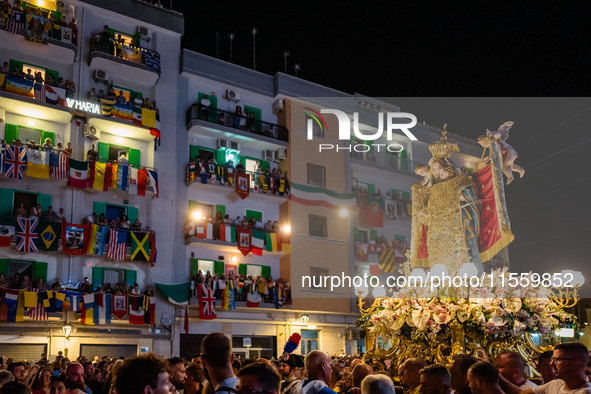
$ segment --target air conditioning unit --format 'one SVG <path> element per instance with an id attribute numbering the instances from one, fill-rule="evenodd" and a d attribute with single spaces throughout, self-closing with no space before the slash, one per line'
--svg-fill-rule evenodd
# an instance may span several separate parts
<path id="1" fill-rule="evenodd" d="M 346 338 L 348 340 L 358 340 L 359 338 L 359 332 L 357 331 L 347 331 Z"/>
<path id="2" fill-rule="evenodd" d="M 218 139 L 217 142 L 217 149 L 228 149 L 230 144 L 228 140 L 220 139 Z"/>
<path id="3" fill-rule="evenodd" d="M 100 139 L 100 130 L 93 125 L 86 123 L 84 127 L 83 134 L 83 136 L 93 140 L 97 140 Z"/>
<path id="4" fill-rule="evenodd" d="M 231 89 L 227 89 L 226 98 L 227 100 L 237 102 L 240 100 L 240 92 Z"/>
<path id="5" fill-rule="evenodd" d="M 286 148 L 279 148 L 276 152 L 276 160 L 279 161 L 286 159 Z"/>
<path id="6" fill-rule="evenodd" d="M 233 141 L 227 141 L 231 144 L 230 145 L 229 149 L 235 150 L 239 152 L 241 149 L 240 143 Z"/>
<path id="7" fill-rule="evenodd" d="M 56 10 L 61 13 L 64 14 L 68 14 L 69 9 L 68 7 L 63 1 L 59 0 L 56 3 Z"/>
<path id="8" fill-rule="evenodd" d="M 105 84 L 108 83 L 109 79 L 109 76 L 107 72 L 103 70 L 97 69 L 95 69 L 94 76 L 95 81 L 105 83 Z"/>
<path id="9" fill-rule="evenodd" d="M 138 26 L 137 29 L 137 33 L 141 34 L 140 35 L 141 40 L 143 40 L 147 42 L 150 42 L 152 33 L 151 32 L 147 27 L 143 26 Z"/>
<path id="10" fill-rule="evenodd" d="M 277 114 L 281 113 L 284 109 L 284 103 L 282 99 L 278 99 L 273 103 L 272 110 L 273 114 L 277 115 Z"/>
<path id="11" fill-rule="evenodd" d="M 263 150 L 263 154 L 262 156 L 263 160 L 268 161 L 274 161 L 275 159 L 275 151 L 271 150 Z"/>

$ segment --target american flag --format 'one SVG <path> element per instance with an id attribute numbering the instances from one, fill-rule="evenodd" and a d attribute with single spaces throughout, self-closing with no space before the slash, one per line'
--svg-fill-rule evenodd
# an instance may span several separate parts
<path id="1" fill-rule="evenodd" d="M 123 231 L 118 231 L 111 229 L 109 231 L 109 242 L 108 246 L 107 257 L 112 259 L 119 260 L 124 260 L 125 258 L 126 250 L 127 232 Z"/>
<path id="2" fill-rule="evenodd" d="M 35 83 L 34 86 L 35 100 L 38 101 L 45 103 L 46 102 L 45 91 L 45 85 L 44 85 L 40 83 Z"/>
<path id="3" fill-rule="evenodd" d="M 26 155 L 26 148 L 7 145 L 6 148 L 6 152 L 4 162 L 4 173 L 7 178 L 16 179 L 23 179 L 26 167 L 27 160 Z"/>
<path id="4" fill-rule="evenodd" d="M 215 307 L 215 303 L 214 290 L 205 286 L 206 285 L 201 284 L 199 293 L 200 309 L 200 319 L 214 319 L 217 317 Z"/>
<path id="5" fill-rule="evenodd" d="M 48 313 L 45 309 L 42 303 L 37 303 L 37 307 L 29 308 L 29 318 L 33 320 L 48 320 Z"/>
<path id="6" fill-rule="evenodd" d="M 21 252 L 38 252 L 37 245 L 38 236 L 37 232 L 38 218 L 34 217 L 35 218 L 17 218 L 17 250 Z"/>
<path id="7" fill-rule="evenodd" d="M 50 168 L 50 176 L 55 179 L 67 179 L 68 170 L 67 167 L 67 155 L 62 155 L 58 153 L 50 152 L 50 162 L 49 160 Z"/>
<path id="8" fill-rule="evenodd" d="M 25 28 L 26 17 L 24 12 L 14 11 L 13 9 L 13 13 L 6 23 L 5 30 L 11 32 L 15 34 L 20 34 Z"/>

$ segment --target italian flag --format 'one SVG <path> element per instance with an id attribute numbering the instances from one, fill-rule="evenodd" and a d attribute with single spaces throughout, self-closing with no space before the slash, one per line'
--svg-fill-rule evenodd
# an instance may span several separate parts
<path id="1" fill-rule="evenodd" d="M 77 188 L 87 188 L 88 168 L 88 163 L 85 161 L 81 161 L 69 159 L 70 169 L 68 185 Z"/>
<path id="2" fill-rule="evenodd" d="M 226 242 L 232 243 L 236 243 L 236 237 L 234 228 L 230 226 L 222 225 L 220 227 L 220 240 Z"/>
<path id="3" fill-rule="evenodd" d="M 347 194 L 335 192 L 326 188 L 297 184 L 292 184 L 290 199 L 293 201 L 304 205 L 313 206 L 321 206 L 333 209 L 340 209 L 345 208 L 356 209 L 356 198 L 355 194 Z"/>
<path id="4" fill-rule="evenodd" d="M 264 243 L 265 235 L 264 233 L 258 230 L 252 230 L 251 250 L 253 254 L 260 256 L 262 256 L 262 251 L 264 247 Z"/>

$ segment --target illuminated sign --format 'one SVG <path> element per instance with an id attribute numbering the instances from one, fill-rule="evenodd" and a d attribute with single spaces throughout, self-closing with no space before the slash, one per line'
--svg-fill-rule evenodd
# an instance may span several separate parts
<path id="1" fill-rule="evenodd" d="M 94 103 L 80 101 L 72 99 L 67 98 L 66 100 L 67 102 L 67 106 L 74 109 L 92 113 L 101 115 L 101 110 L 99 105 Z"/>
<path id="2" fill-rule="evenodd" d="M 574 337 L 574 329 L 572 328 L 558 328 L 560 329 L 556 329 L 555 332 L 556 336 L 561 337 L 566 337 L 570 338 Z"/>

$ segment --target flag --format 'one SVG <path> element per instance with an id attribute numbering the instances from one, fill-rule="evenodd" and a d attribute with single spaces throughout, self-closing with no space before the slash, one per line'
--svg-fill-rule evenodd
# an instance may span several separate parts
<path id="1" fill-rule="evenodd" d="M 4 173 L 4 161 L 6 154 L 6 146 L 5 144 L 0 142 L 0 172 Z M 0 82 L 0 86 L 1 86 L 3 82 L 1 79 Z"/>
<path id="2" fill-rule="evenodd" d="M 160 123 L 159 114 L 155 111 L 148 109 L 142 108 L 141 121 L 143 126 L 150 128 L 150 133 L 157 138 L 160 138 L 161 134 L 160 133 Z"/>
<path id="3" fill-rule="evenodd" d="M 137 169 L 129 166 L 129 191 L 128 189 L 129 194 L 141 196 L 145 196 L 145 194 L 147 183 L 147 170 L 143 169 Z"/>
<path id="4" fill-rule="evenodd" d="M 269 252 L 274 252 L 281 251 L 281 239 L 280 234 L 278 237 L 277 233 L 267 233 L 265 234 L 266 238 L 266 250 Z"/>
<path id="5" fill-rule="evenodd" d="M 363 243 L 356 243 L 356 247 L 357 255 L 356 259 L 359 261 L 368 261 L 368 245 Z"/>
<path id="6" fill-rule="evenodd" d="M 9 75 L 6 80 L 5 88 L 6 92 L 12 93 L 34 99 L 35 98 L 34 89 L 34 82 L 26 79 Z"/>
<path id="7" fill-rule="evenodd" d="M 12 15 L 7 21 L 5 27 L 5 31 L 7 31 L 15 34 L 19 34 L 26 29 L 26 14 L 20 11 L 12 10 Z"/>
<path id="8" fill-rule="evenodd" d="M 206 224 L 202 222 L 196 224 L 196 238 L 201 239 L 206 239 Z"/>
<path id="9" fill-rule="evenodd" d="M 147 175 L 151 189 L 152 193 L 153 191 L 157 199 L 159 195 L 158 182 L 158 175 L 156 171 L 154 170 L 147 170 Z"/>
<path id="10" fill-rule="evenodd" d="M 350 194 L 338 193 L 328 189 L 319 187 L 297 184 L 293 183 L 291 189 L 291 200 L 300 204 L 311 206 L 321 206 L 333 209 L 340 209 L 344 208 L 349 209 L 355 209 L 357 205 L 356 197 L 355 194 Z"/>
<path id="11" fill-rule="evenodd" d="M 253 229 L 252 232 L 252 239 L 251 237 L 252 245 L 251 250 L 253 254 L 260 256 L 262 256 L 262 251 L 264 247 L 264 241 L 265 237 L 264 233 L 258 230 Z"/>
<path id="12" fill-rule="evenodd" d="M 111 324 L 111 304 L 112 294 L 97 294 L 98 300 L 98 324 L 104 325 L 107 324 Z"/>
<path id="13" fill-rule="evenodd" d="M 0 307 L 0 321 L 7 322 L 22 322 L 24 319 L 24 295 L 25 289 L 18 290 L 14 289 L 2 289 L 4 296 L 4 301 Z"/>
<path id="14" fill-rule="evenodd" d="M 65 294 L 65 299 L 62 305 L 64 309 L 77 312 L 81 310 L 80 306 L 81 302 L 82 294 L 78 292 L 67 291 L 63 294 Z"/>
<path id="15" fill-rule="evenodd" d="M 108 227 L 104 226 L 93 225 L 92 226 L 91 237 L 89 241 L 88 249 L 88 253 L 94 254 L 101 257 L 104 253 L 104 249 L 106 238 L 108 231 Z"/>
<path id="16" fill-rule="evenodd" d="M 127 190 L 128 174 L 128 168 L 130 168 L 126 165 L 118 165 L 117 187 L 120 190 L 125 191 Z"/>
<path id="17" fill-rule="evenodd" d="M 30 218 L 26 218 L 19 217 L 17 220 L 17 250 L 21 252 L 38 252 L 37 244 L 38 234 L 37 232 L 38 218 L 34 217 Z"/>
<path id="18" fill-rule="evenodd" d="M 291 254 L 291 235 L 287 233 L 283 232 L 281 232 L 276 234 L 281 234 L 281 249 L 283 254 Z"/>
<path id="19" fill-rule="evenodd" d="M 83 300 L 81 312 L 82 312 L 81 319 L 81 324 L 93 325 L 95 324 L 94 319 L 95 295 L 96 294 L 87 294 L 82 296 Z"/>
<path id="20" fill-rule="evenodd" d="M 111 116 L 127 120 L 133 120 L 133 107 L 132 105 L 120 103 L 117 102 L 112 106 L 111 111 Z"/>
<path id="21" fill-rule="evenodd" d="M 128 297 L 124 295 L 112 295 L 112 312 L 120 321 L 128 312 Z"/>
<path id="22" fill-rule="evenodd" d="M 44 86 L 45 101 L 49 104 L 56 105 L 61 104 L 59 105 L 65 106 L 65 104 L 61 103 L 65 97 L 65 89 L 56 87 L 50 86 L 46 84 L 42 86 Z"/>
<path id="23" fill-rule="evenodd" d="M 375 276 L 379 275 L 380 271 L 380 267 L 379 264 L 370 264 L 369 269 L 370 267 L 370 275 Z"/>
<path id="24" fill-rule="evenodd" d="M 67 170 L 68 156 L 59 154 L 58 153 L 50 152 L 49 155 L 50 176 L 55 179 L 67 179 Z"/>
<path id="25" fill-rule="evenodd" d="M 157 71 L 161 71 L 160 62 L 160 54 L 157 52 L 146 49 L 142 51 L 142 57 L 143 63 Z"/>
<path id="26" fill-rule="evenodd" d="M 51 304 L 51 300 L 53 297 L 53 291 L 44 291 L 46 292 L 41 292 L 39 295 L 39 299 L 40 299 L 42 303 L 45 308 L 49 308 Z"/>
<path id="27" fill-rule="evenodd" d="M 83 255 L 87 253 L 88 249 L 88 243 L 90 242 L 91 224 L 80 225 L 63 222 L 61 235 L 62 241 L 62 249 L 64 253 L 72 255 Z"/>
<path id="28" fill-rule="evenodd" d="M 142 108 L 135 106 L 133 108 L 133 121 L 134 125 L 141 126 L 142 126 Z"/>
<path id="29" fill-rule="evenodd" d="M 144 324 L 143 298 L 143 296 L 131 296 L 131 303 L 129 313 L 129 324 Z"/>
<path id="30" fill-rule="evenodd" d="M 261 299 L 260 295 L 257 290 L 255 285 L 254 287 L 253 285 L 252 290 L 252 291 L 247 294 L 247 307 L 258 307 Z"/>
<path id="31" fill-rule="evenodd" d="M 150 261 L 150 255 L 148 251 L 149 247 L 149 238 L 150 233 L 144 232 L 131 231 L 131 253 L 130 260 L 135 261 Z"/>
<path id="32" fill-rule="evenodd" d="M 156 324 L 155 321 L 155 297 L 152 297 L 144 296 L 144 303 L 143 307 L 144 311 L 144 324 L 148 324 L 152 325 Z"/>
<path id="33" fill-rule="evenodd" d="M 32 320 L 40 320 L 47 321 L 48 319 L 48 313 L 45 309 L 42 303 L 37 303 L 35 307 L 29 307 L 29 318 Z M 35 298 L 37 298 L 37 294 L 35 292 Z"/>
<path id="34" fill-rule="evenodd" d="M 16 231 L 15 227 L 16 223 L 15 219 L 12 217 L 0 217 L 0 247 L 7 247 L 11 245 L 13 236 Z"/>
<path id="35" fill-rule="evenodd" d="M 199 305 L 199 318 L 203 320 L 211 320 L 217 318 L 215 307 L 215 303 L 214 290 L 207 288 L 204 284 L 200 284 L 198 293 Z"/>
<path id="36" fill-rule="evenodd" d="M 236 228 L 236 232 L 237 244 L 239 250 L 245 257 L 251 250 L 251 229 L 243 228 Z"/>
<path id="37" fill-rule="evenodd" d="M 374 227 L 383 227 L 384 211 L 384 200 L 378 197 L 373 197 L 366 195 L 361 195 L 360 201 L 359 220 L 362 222 Z"/>
<path id="38" fill-rule="evenodd" d="M 35 82 L 34 87 L 35 100 L 41 102 L 45 103 L 46 100 L 45 93 L 44 85 L 40 83 L 36 83 Z"/>
<path id="39" fill-rule="evenodd" d="M 42 151 L 35 149 L 28 149 L 28 159 L 26 175 L 29 177 L 33 177 L 37 178 L 48 179 L 49 177 L 49 156 L 46 151 Z"/>
<path id="40" fill-rule="evenodd" d="M 236 235 L 234 227 L 233 227 L 229 225 L 221 225 L 220 228 L 220 240 L 226 242 L 235 243 L 236 241 Z"/>
<path id="41" fill-rule="evenodd" d="M 93 180 L 91 185 L 90 178 L 89 179 L 89 186 L 96 190 L 101 191 L 107 191 L 107 186 L 105 179 L 106 163 L 102 163 L 95 160 L 90 163 L 94 175 Z"/>
<path id="42" fill-rule="evenodd" d="M 235 285 L 233 280 L 228 280 L 226 286 L 226 287 L 223 291 L 222 308 L 225 310 L 234 310 L 235 308 Z"/>
<path id="43" fill-rule="evenodd" d="M 69 161 L 70 168 L 68 185 L 75 188 L 87 188 L 88 166 L 88 162 L 84 161 L 80 161 L 71 159 Z"/>
<path id="44" fill-rule="evenodd" d="M 163 297 L 171 303 L 175 305 L 187 305 L 189 300 L 190 286 L 191 282 L 187 281 L 179 284 L 173 284 L 169 285 L 167 284 L 155 283 L 156 287 Z"/>
<path id="45" fill-rule="evenodd" d="M 248 197 L 250 190 L 250 174 L 246 174 L 239 171 L 236 175 L 236 183 L 235 188 L 236 192 L 240 197 L 243 200 Z"/>
<path id="46" fill-rule="evenodd" d="M 6 145 L 6 152 L 4 160 L 4 173 L 6 178 L 15 179 L 23 179 L 25 173 L 27 158 L 27 150 L 25 147 L 21 147 Z"/>
<path id="47" fill-rule="evenodd" d="M 151 266 L 154 267 L 157 259 L 157 253 L 155 237 L 155 233 L 154 231 L 150 231 L 150 258 Z"/>
<path id="48" fill-rule="evenodd" d="M 109 241 L 107 253 L 107 257 L 112 259 L 119 260 L 125 260 L 126 245 L 127 237 L 127 232 L 123 231 L 117 231 L 109 228 Z"/>
<path id="49" fill-rule="evenodd" d="M 379 258 L 379 264 L 381 272 L 388 273 L 396 273 L 395 266 L 395 261 L 396 253 L 394 249 L 386 249 L 380 253 Z"/>
<path id="50" fill-rule="evenodd" d="M 39 250 L 44 251 L 58 251 L 58 241 L 61 236 L 61 222 L 40 221 L 38 226 L 38 230 L 39 238 L 37 244 Z"/>
<path id="51" fill-rule="evenodd" d="M 54 292 L 54 304 L 55 308 L 60 309 L 62 309 L 63 305 L 64 302 L 66 297 L 65 293 L 61 292 Z"/>
<path id="52" fill-rule="evenodd" d="M 117 187 L 118 177 L 119 171 L 119 167 L 118 163 L 111 163 L 111 178 L 110 176 L 111 182 L 110 187 L 116 189 Z"/>
<path id="53" fill-rule="evenodd" d="M 93 254 L 94 252 L 96 236 L 99 226 L 94 224 L 89 224 L 90 231 L 89 232 L 89 237 L 90 237 L 87 250 L 87 253 Z"/>
<path id="54" fill-rule="evenodd" d="M 101 101 L 101 105 L 102 115 L 109 116 L 113 115 L 112 114 L 112 109 L 113 105 L 117 102 L 115 100 L 105 99 L 100 99 Z"/>

